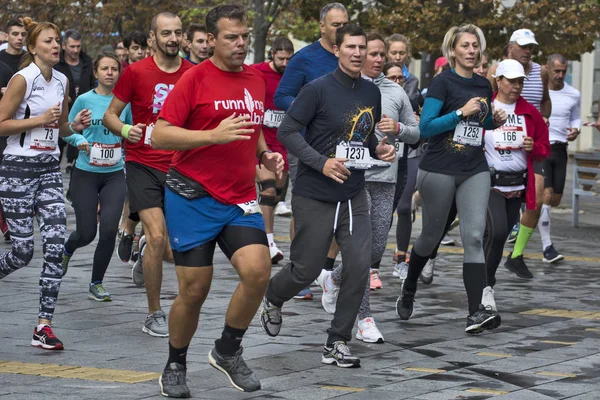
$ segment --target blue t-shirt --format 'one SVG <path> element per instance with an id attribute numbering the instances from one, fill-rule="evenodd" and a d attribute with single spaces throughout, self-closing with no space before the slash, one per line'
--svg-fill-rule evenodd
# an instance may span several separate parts
<path id="1" fill-rule="evenodd" d="M 81 133 L 62 138 L 69 144 L 76 147 L 82 142 L 87 141 L 91 151 L 95 142 L 98 149 L 102 145 L 109 145 L 104 149 L 110 151 L 112 146 L 121 144 L 122 138 L 114 135 L 102 124 L 102 119 L 114 95 L 101 95 L 92 90 L 76 98 L 68 116 L 70 121 L 74 119 L 78 112 L 84 109 L 89 109 L 92 113 L 90 126 Z M 102 166 L 90 165 L 90 156 L 83 150 L 79 152 L 76 164 L 76 168 L 86 171 L 98 173 L 108 173 L 117 171 L 123 169 L 123 156 L 115 165 L 107 166 Z M 131 106 L 128 104 L 121 114 L 121 120 L 127 124 L 132 124 Z"/>
<path id="2" fill-rule="evenodd" d="M 285 70 L 274 97 L 275 106 L 279 109 L 286 111 L 298 95 L 303 86 L 312 81 L 334 71 L 338 66 L 338 58 L 332 53 L 328 51 L 322 46 L 319 40 L 294 54 Z"/>

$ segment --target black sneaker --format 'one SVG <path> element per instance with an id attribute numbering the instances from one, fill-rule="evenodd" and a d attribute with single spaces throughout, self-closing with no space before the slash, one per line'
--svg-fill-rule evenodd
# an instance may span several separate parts
<path id="1" fill-rule="evenodd" d="M 346 368 L 353 368 L 360 367 L 360 359 L 357 357 L 352 355 L 345 341 L 334 341 L 331 346 L 325 345 L 323 350 L 322 359 L 322 363 L 330 365 L 335 364 L 339 367 Z"/>
<path id="2" fill-rule="evenodd" d="M 51 327 L 47 325 L 45 325 L 38 331 L 37 327 L 34 328 L 33 338 L 30 344 L 35 347 L 40 347 L 44 349 L 51 350 L 63 350 L 64 347 L 62 342 L 55 336 Z"/>
<path id="3" fill-rule="evenodd" d="M 172 362 L 163 371 L 159 379 L 159 384 L 162 395 L 166 397 L 183 398 L 190 398 L 191 396 L 190 391 L 186 383 L 186 367 L 178 363 Z"/>
<path id="4" fill-rule="evenodd" d="M 557 251 L 551 243 L 543 252 L 543 262 L 549 263 L 553 263 L 564 259 L 564 256 Z"/>
<path id="5" fill-rule="evenodd" d="M 484 306 L 480 304 L 478 310 L 473 314 L 467 318 L 467 326 L 464 332 L 471 334 L 477 334 L 489 329 L 495 329 L 501 325 L 501 317 L 497 312 L 493 310 L 491 306 Z"/>
<path id="6" fill-rule="evenodd" d="M 397 298 L 396 307 L 397 315 L 403 320 L 409 320 L 413 312 L 413 308 L 416 291 L 410 291 L 405 288 L 403 283 L 401 291 L 401 295 Z"/>
<path id="7" fill-rule="evenodd" d="M 126 234 L 124 231 L 120 231 L 119 234 L 120 238 L 117 251 L 118 256 L 121 261 L 126 263 L 130 260 L 132 252 L 133 243 L 133 239 L 134 239 L 133 235 Z"/>
<path id="8" fill-rule="evenodd" d="M 208 360 L 211 366 L 224 373 L 229 379 L 232 385 L 238 390 L 246 392 L 253 392 L 261 389 L 261 384 L 258 378 L 251 369 L 250 369 L 242 358 L 243 349 L 242 347 L 232 356 L 220 354 L 214 347 L 208 355 Z"/>
<path id="9" fill-rule="evenodd" d="M 506 269 L 516 274 L 519 278 L 532 279 L 533 275 L 529 270 L 523 259 L 523 254 L 515 258 L 512 258 L 512 252 L 507 257 L 504 265 Z"/>

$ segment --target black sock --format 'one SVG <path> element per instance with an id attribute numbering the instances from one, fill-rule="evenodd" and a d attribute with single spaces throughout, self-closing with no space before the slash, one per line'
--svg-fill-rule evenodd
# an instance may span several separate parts
<path id="1" fill-rule="evenodd" d="M 411 251 L 409 263 L 409 268 L 407 277 L 404 283 L 405 288 L 410 291 L 417 291 L 417 282 L 422 271 L 424 267 L 429 259 L 429 256 L 424 257 L 417 254 L 415 251 L 414 246 Z"/>
<path id="2" fill-rule="evenodd" d="M 335 258 L 330 258 L 328 257 L 326 262 L 325 265 L 324 269 L 328 271 L 333 271 L 334 268 Z"/>
<path id="3" fill-rule="evenodd" d="M 184 367 L 186 366 L 186 362 L 187 352 L 189 345 L 178 349 L 172 346 L 170 342 L 169 343 L 169 356 L 167 364 L 167 368 L 168 368 L 170 364 L 174 362 L 183 365 Z"/>
<path id="4" fill-rule="evenodd" d="M 234 355 L 240 348 L 242 339 L 247 329 L 239 329 L 231 327 L 225 324 L 222 334 L 221 338 L 216 340 L 215 343 L 216 348 L 219 353 L 225 355 Z"/>
<path id="5" fill-rule="evenodd" d="M 481 263 L 463 263 L 463 280 L 467 294 L 469 309 L 469 316 L 475 313 L 481 303 L 483 290 L 486 285 L 486 275 L 485 264 Z"/>
<path id="6" fill-rule="evenodd" d="M 379 269 L 380 267 L 381 260 L 378 261 L 372 264 L 370 268 L 373 269 Z"/>

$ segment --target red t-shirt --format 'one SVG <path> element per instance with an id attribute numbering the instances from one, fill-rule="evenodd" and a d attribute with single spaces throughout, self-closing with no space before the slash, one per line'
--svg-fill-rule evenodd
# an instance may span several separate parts
<path id="1" fill-rule="evenodd" d="M 223 204 L 235 205 L 256 199 L 255 178 L 256 154 L 264 113 L 265 89 L 265 80 L 261 73 L 244 64 L 241 72 L 228 72 L 218 69 L 211 60 L 207 60 L 185 73 L 165 102 L 159 117 L 176 126 L 191 130 L 213 130 L 226 118 L 233 114 L 240 115 L 250 115 L 251 121 L 255 123 L 253 133 L 250 140 L 240 140 L 225 144 L 204 146 L 195 149 L 176 152 L 173 158 L 172 165 L 178 172 L 200 183 L 211 196 Z"/>
<path id="2" fill-rule="evenodd" d="M 264 63 L 253 64 L 252 67 L 262 72 L 265 78 L 266 84 L 265 111 L 263 126 L 263 133 L 267 143 L 271 148 L 273 143 L 278 144 L 277 136 L 277 131 L 286 113 L 276 108 L 274 104 L 274 96 L 283 75 L 271 69 L 268 62 L 262 62 Z"/>
<path id="3" fill-rule="evenodd" d="M 134 125 L 139 123 L 146 124 L 146 129 L 140 142 L 134 144 L 124 140 L 126 160 L 136 162 L 162 171 L 167 172 L 171 163 L 173 151 L 158 150 L 151 147 L 151 133 L 165 100 L 183 73 L 195 65 L 183 59 L 179 70 L 173 73 L 167 73 L 161 70 L 156 64 L 153 57 L 148 57 L 130 65 L 124 70 L 113 91 L 114 95 L 120 100 L 126 103 L 131 103 L 132 118 Z"/>

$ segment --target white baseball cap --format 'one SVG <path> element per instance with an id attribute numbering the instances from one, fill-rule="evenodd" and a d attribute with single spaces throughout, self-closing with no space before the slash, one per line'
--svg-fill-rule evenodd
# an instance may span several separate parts
<path id="1" fill-rule="evenodd" d="M 515 31 L 514 31 L 510 38 L 509 42 L 515 42 L 521 46 L 525 46 L 531 44 L 539 45 L 535 39 L 535 35 L 531 30 L 527 29 L 520 29 Z"/>
<path id="2" fill-rule="evenodd" d="M 506 59 L 499 63 L 495 73 L 494 77 L 499 77 L 503 76 L 509 79 L 513 79 L 522 77 L 525 78 L 526 76 L 523 67 L 521 63 L 515 60 L 510 59 Z"/>

